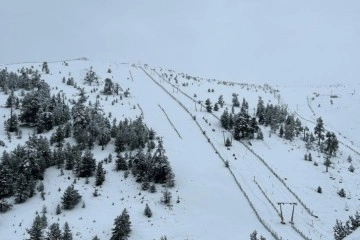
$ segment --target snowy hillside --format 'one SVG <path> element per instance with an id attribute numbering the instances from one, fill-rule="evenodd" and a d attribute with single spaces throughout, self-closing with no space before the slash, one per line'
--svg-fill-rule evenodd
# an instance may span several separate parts
<path id="1" fill-rule="evenodd" d="M 357 129 L 358 125 L 350 118 L 334 118 L 350 109 L 359 91 L 359 85 L 304 87 L 299 92 L 292 90 L 297 86 L 281 85 L 277 86 L 227 82 L 196 77 L 160 67 L 116 62 L 98 62 L 81 59 L 48 63 L 49 74 L 42 63 L 7 65 L 6 72 L 17 72 L 21 68 L 39 72 L 43 80 L 50 85 L 51 95 L 59 93 L 69 109 L 76 109 L 83 88 L 87 98 L 85 105 L 96 106 L 110 122 L 115 121 L 142 119 L 148 128 L 154 129 L 157 137 L 155 149 L 151 152 L 155 158 L 160 138 L 175 177 L 175 185 L 157 184 L 155 194 L 143 189 L 143 185 L 129 164 L 130 174 L 116 170 L 118 156 L 137 155 L 138 149 L 117 152 L 118 134 L 103 148 L 96 142 L 92 145 L 86 145 L 83 154 L 90 148 L 97 164 L 102 161 L 105 173 L 105 182 L 96 187 L 97 177 L 83 178 L 76 168 L 66 171 L 67 157 L 60 158 L 47 168 L 42 181 L 36 181 L 37 188 L 41 182 L 45 190 L 37 192 L 23 203 L 17 203 L 17 195 L 2 198 L 14 206 L 9 211 L 0 214 L 0 233 L 3 239 L 27 239 L 36 214 L 47 217 L 47 226 L 58 222 L 61 229 L 67 221 L 75 239 L 91 239 L 96 236 L 100 239 L 111 239 L 115 219 L 126 208 L 130 216 L 131 226 L 130 239 L 159 239 L 165 236 L 169 239 L 247 239 L 254 230 L 267 239 L 333 239 L 333 229 L 337 219 L 344 222 L 359 209 L 358 174 L 360 168 L 359 141 L 356 134 L 347 129 Z M 254 135 L 236 141 L 236 127 L 224 130 L 221 120 L 225 109 L 234 117 L 235 123 L 245 109 L 249 116 L 256 116 L 259 111 L 259 96 L 265 106 L 279 106 L 288 115 L 298 119 L 303 129 L 307 127 L 308 131 L 301 130 L 289 139 L 286 121 L 277 126 L 263 124 L 260 115 L 255 118 L 259 128 Z M 321 150 L 317 144 L 318 140 L 306 143 L 303 138 L 313 132 L 318 116 L 323 118 L 326 131 L 335 131 L 339 144 L 335 154 L 330 154 L 331 164 L 327 172 L 324 163 L 327 150 Z M 10 152 L 22 145 L 39 130 L 39 122 L 32 126 L 19 124 L 21 136 L 14 132 L 7 133 L 3 126 L 0 133 L 5 144 L 2 151 Z M 63 209 L 61 202 L 65 189 L 72 185 L 83 197 L 73 210 L 61 209 L 61 213 L 57 213 L 58 204 Z M 2 89 L 1 96 L 2 114 L 5 120 L 11 117 L 11 108 L 7 107 L 10 91 Z M 119 93 L 106 94 L 106 84 L 110 79 L 114 86 L 119 85 Z M 55 127 L 38 135 L 52 139 L 58 129 Z M 14 91 L 14 96 L 22 100 L 26 94 L 36 90 L 19 90 Z M 20 100 L 20 107 L 12 110 L 22 118 L 26 102 Z M 166 204 L 163 199 L 165 191 L 171 191 L 172 201 Z M 69 137 L 62 144 L 76 145 L 80 140 Z M 148 218 L 143 214 L 146 204 L 151 208 L 152 217 Z M 77 119 L 68 120 L 75 137 Z M 97 80 L 91 83 L 83 81 L 93 72 Z M 284 137 L 280 137 L 279 126 L 286 128 Z M 61 149 L 54 143 L 51 147 L 54 154 Z M 233 107 L 234 96 L 239 99 L 240 105 Z M 343 188 L 347 197 L 340 197 L 338 193 Z M 212 108 L 210 113 L 206 105 L 208 98 Z M 6 179 L 2 178 L 2 193 L 5 188 Z M 331 90 L 337 97 L 325 96 Z M 338 124 L 335 119 L 343 119 L 343 124 Z M 229 141 L 231 146 L 224 146 L 225 139 Z M 45 227 L 44 236 L 50 230 Z M 220 95 L 224 101 L 220 105 Z M 348 171 L 352 165 L 354 172 Z M 75 85 L 68 84 L 71 79 Z M 5 162 L 3 153 L 1 160 Z M 218 108 L 215 112 L 215 102 Z"/>

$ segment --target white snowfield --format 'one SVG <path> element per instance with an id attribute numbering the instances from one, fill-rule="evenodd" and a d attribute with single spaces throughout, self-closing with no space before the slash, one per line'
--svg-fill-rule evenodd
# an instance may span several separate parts
<path id="1" fill-rule="evenodd" d="M 158 192 L 153 194 L 139 190 L 140 186 L 131 176 L 125 180 L 122 172 L 114 172 L 114 162 L 103 165 L 107 172 L 105 184 L 99 189 L 100 197 L 93 197 L 94 179 L 90 178 L 90 184 L 84 184 L 85 179 L 79 179 L 75 185 L 83 197 L 86 207 L 77 206 L 74 210 L 64 211 L 59 215 L 55 215 L 55 210 L 66 187 L 73 183 L 74 176 L 69 170 L 62 176 L 57 168 L 46 169 L 44 184 L 47 198 L 43 202 L 38 194 L 23 204 L 16 204 L 11 211 L 0 215 L 0 235 L 6 240 L 27 238 L 26 228 L 30 228 L 36 211 L 40 213 L 44 204 L 48 209 L 47 217 L 49 224 L 59 222 L 62 226 L 66 220 L 70 225 L 75 239 L 90 239 L 96 235 L 101 239 L 110 239 L 114 218 L 118 216 L 124 208 L 128 208 L 132 225 L 131 239 L 157 239 L 165 235 L 170 239 L 247 239 L 254 230 L 268 239 L 333 239 L 333 229 L 336 219 L 345 221 L 359 209 L 358 174 L 360 167 L 357 140 L 357 135 L 338 134 L 339 140 L 345 144 L 341 146 L 332 166 L 326 174 L 322 154 L 312 149 L 313 162 L 304 161 L 305 145 L 300 137 L 290 142 L 270 133 L 269 128 L 262 127 L 264 140 L 239 141 L 234 141 L 229 149 L 224 146 L 224 137 L 232 137 L 230 133 L 221 128 L 219 118 L 226 106 L 231 111 L 231 93 L 238 93 L 240 102 L 244 97 L 250 104 L 249 112 L 255 111 L 258 97 L 262 97 L 265 103 L 288 103 L 290 112 L 297 102 L 289 97 L 293 91 L 289 86 L 279 86 L 280 92 L 268 85 L 243 84 L 225 85 L 221 81 L 201 79 L 196 80 L 183 78 L 174 71 L 143 65 L 89 61 L 83 60 L 68 61 L 69 66 L 65 66 L 62 61 L 49 63 L 51 73 L 41 75 L 53 87 L 52 92 L 63 91 L 69 100 L 76 97 L 77 89 L 62 83 L 62 77 L 73 76 L 78 85 L 85 88 L 90 97 L 89 101 L 94 102 L 103 86 L 104 79 L 108 77 L 130 91 L 130 97 L 120 100 L 118 96 L 105 96 L 100 94 L 100 102 L 106 114 L 110 113 L 118 119 L 133 118 L 142 114 L 147 125 L 152 128 L 163 138 L 165 150 L 175 174 L 176 186 L 171 190 L 174 200 L 171 208 L 160 203 L 163 188 L 158 185 Z M 334 111 L 321 112 L 327 128 L 333 126 L 331 130 L 342 133 L 348 128 L 358 128 L 350 118 L 341 126 L 331 121 L 338 112 L 343 110 L 339 104 L 346 102 L 350 106 L 352 99 L 357 97 L 358 87 L 352 95 L 343 94 L 330 105 L 326 105 L 330 98 L 318 99 L 321 107 L 314 107 L 315 117 L 307 104 L 296 109 L 297 114 L 311 121 L 302 121 L 312 132 L 316 118 L 323 107 L 336 107 Z M 197 101 L 204 101 L 209 97 L 214 104 L 220 95 L 224 95 L 225 105 L 218 112 L 208 113 Z M 90 66 L 101 77 L 99 86 L 83 85 L 82 80 Z M 111 153 L 115 159 L 114 149 L 109 144 L 103 152 L 99 146 L 92 150 L 98 162 Z M 23 129 L 23 139 L 12 137 L 12 141 L 5 144 L 7 152 L 26 140 L 32 129 Z M 285 224 L 281 224 L 279 203 L 295 203 L 293 219 L 294 224 L 290 224 L 293 205 L 287 204 L 281 205 Z M 41 70 L 41 63 L 33 64 L 9 65 L 9 70 L 33 66 Z M 303 87 L 304 95 L 298 94 L 299 106 L 314 89 Z M 148 219 L 142 214 L 147 202 L 152 210 L 153 217 Z M 349 164 L 346 159 L 349 155 L 353 158 L 354 174 L 348 171 Z M 349 197 L 341 199 L 336 192 L 343 187 Z M 177 75 L 177 84 L 173 78 L 169 81 L 162 73 Z M 357 239 L 358 230 L 347 239 Z M 0 101 L 5 103 L 7 96 L 2 93 Z M 323 189 L 322 195 L 316 192 L 318 185 Z M 9 114 L 9 109 L 2 108 L 3 114 Z M 120 101 L 114 105 L 110 102 L 116 99 Z M 2 127 L 0 134 L 6 136 Z M 346 92 L 348 88 L 336 90 Z M 181 203 L 174 203 L 178 197 Z M 90 94 L 95 87 L 99 89 Z M 44 134 L 49 137 L 52 132 Z M 224 161 L 229 163 L 228 169 Z M 111 73 L 106 72 L 110 67 Z M 316 161 L 318 166 L 312 165 Z"/>

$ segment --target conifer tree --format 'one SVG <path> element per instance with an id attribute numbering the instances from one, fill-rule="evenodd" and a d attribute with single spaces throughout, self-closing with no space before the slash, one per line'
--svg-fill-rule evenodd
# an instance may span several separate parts
<path id="1" fill-rule="evenodd" d="M 172 195 L 170 191 L 168 191 L 167 187 L 163 193 L 163 195 L 161 201 L 161 202 L 167 205 L 170 205 L 172 199 Z"/>
<path id="2" fill-rule="evenodd" d="M 44 238 L 42 223 L 41 219 L 42 218 L 38 215 L 37 214 L 34 220 L 31 228 L 26 230 L 29 235 L 29 239 L 28 237 L 27 240 L 43 240 Z"/>
<path id="3" fill-rule="evenodd" d="M 56 215 L 59 215 L 61 212 L 61 208 L 59 204 L 58 204 L 56 208 Z"/>
<path id="4" fill-rule="evenodd" d="M 318 140 L 318 145 L 320 145 L 320 141 L 324 139 L 324 131 L 325 133 L 324 125 L 323 121 L 321 117 L 320 116 L 317 120 L 317 123 L 314 129 L 314 134 L 317 136 Z"/>
<path id="5" fill-rule="evenodd" d="M 210 99 L 208 99 L 210 98 L 206 99 L 205 104 L 207 112 L 211 113 L 212 111 L 212 105 Z"/>
<path id="6" fill-rule="evenodd" d="M 116 161 L 115 159 L 116 169 L 118 171 L 124 171 L 128 170 L 128 167 L 125 159 L 120 153 L 117 157 Z"/>
<path id="7" fill-rule="evenodd" d="M 131 224 L 130 217 L 126 209 L 124 209 L 121 215 L 116 218 L 115 217 L 114 224 L 115 225 L 114 228 L 112 230 L 112 235 L 110 239 L 111 240 L 127 240 L 131 231 Z"/>
<path id="8" fill-rule="evenodd" d="M 343 239 L 348 235 L 344 226 L 343 227 L 343 223 L 340 220 L 336 220 L 336 224 L 333 229 L 334 231 L 334 236 L 335 240 L 341 240 Z"/>
<path id="9" fill-rule="evenodd" d="M 4 213 L 11 209 L 14 206 L 10 203 L 5 199 L 0 199 L 0 213 Z"/>
<path id="10" fill-rule="evenodd" d="M 48 230 L 46 240 L 61 240 L 62 234 L 59 223 L 54 223 L 49 226 L 49 232 Z"/>
<path id="11" fill-rule="evenodd" d="M 221 108 L 223 107 L 224 103 L 225 103 L 223 99 L 223 95 L 220 95 L 217 103 L 219 104 Z"/>
<path id="12" fill-rule="evenodd" d="M 238 94 L 233 93 L 232 95 L 233 99 L 232 97 L 232 102 L 234 107 L 240 107 L 240 103 L 238 99 Z"/>
<path id="13" fill-rule="evenodd" d="M 74 189 L 74 185 L 70 185 L 65 191 L 62 198 L 62 205 L 64 209 L 71 209 L 75 207 L 80 201 L 82 197 L 78 192 L 78 190 Z"/>
<path id="14" fill-rule="evenodd" d="M 102 162 L 99 162 L 96 169 L 96 174 L 95 174 L 96 176 L 95 185 L 98 186 L 102 185 L 105 180 L 105 171 L 102 165 Z"/>
<path id="15" fill-rule="evenodd" d="M 144 215 L 148 217 L 149 219 L 152 215 L 152 212 L 149 206 L 148 205 L 147 203 L 144 210 Z"/>
<path id="16" fill-rule="evenodd" d="M 62 235 L 62 239 L 60 240 L 73 240 L 72 233 L 69 226 L 67 222 L 65 222 Z"/>
<path id="17" fill-rule="evenodd" d="M 214 111 L 218 111 L 219 109 L 219 107 L 217 103 L 215 103 L 214 107 Z"/>
<path id="18" fill-rule="evenodd" d="M 326 154 L 324 164 L 326 167 L 326 172 L 328 172 L 328 168 L 329 168 L 332 162 L 331 163 L 330 155 Z"/>
<path id="19" fill-rule="evenodd" d="M 90 177 L 92 176 L 94 171 L 95 171 L 96 165 L 96 161 L 93 156 L 92 152 L 90 150 L 86 150 L 81 158 L 79 169 L 79 174 L 78 172 L 79 177 Z"/>
<path id="20" fill-rule="evenodd" d="M 220 118 L 221 126 L 225 129 L 229 129 L 229 115 L 228 110 L 226 107 L 223 113 Z"/>

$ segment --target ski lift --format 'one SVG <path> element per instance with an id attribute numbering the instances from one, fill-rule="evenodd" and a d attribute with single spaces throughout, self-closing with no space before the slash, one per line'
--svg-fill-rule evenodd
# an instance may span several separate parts
<path id="1" fill-rule="evenodd" d="M 345 205 L 345 211 L 349 211 L 349 207 L 347 203 Z"/>
<path id="2" fill-rule="evenodd" d="M 340 178 L 339 183 L 342 183 L 342 178 Z"/>

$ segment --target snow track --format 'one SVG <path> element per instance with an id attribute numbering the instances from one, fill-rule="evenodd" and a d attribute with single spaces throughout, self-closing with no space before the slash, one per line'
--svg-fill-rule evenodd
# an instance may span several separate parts
<path id="1" fill-rule="evenodd" d="M 262 174 L 269 173 L 269 169 L 262 165 L 261 166 L 260 171 L 258 167 L 259 163 L 252 153 L 245 164 L 251 163 L 255 164 L 244 168 L 237 169 L 235 166 L 231 165 L 229 170 L 238 186 L 245 196 L 260 221 L 271 233 L 275 239 L 310 239 L 303 234 L 300 230 L 296 230 L 288 225 L 284 225 L 280 223 L 280 219 L 276 210 L 269 206 L 268 200 L 261 192 L 253 181 L 254 174 Z M 192 113 L 187 106 L 193 106 L 193 101 L 189 96 L 185 96 L 186 100 L 181 102 L 168 90 L 143 69 L 146 74 L 159 86 L 164 90 L 164 93 L 166 93 L 183 107 L 193 118 L 198 119 L 197 116 L 208 116 L 208 114 L 201 112 Z M 208 141 L 213 147 L 216 152 L 224 162 L 225 160 L 217 149 L 217 147 L 224 147 L 218 136 L 216 136 L 214 127 L 208 131 L 212 134 L 202 133 L 207 136 Z M 279 183 L 266 188 L 278 189 L 280 190 L 275 190 L 276 196 L 283 195 L 282 199 L 286 199 L 289 201 L 294 201 L 294 196 L 280 183 Z M 204 129 L 209 128 L 209 123 L 204 125 L 201 121 L 199 128 Z M 243 150 L 247 149 L 239 143 L 237 143 Z M 267 180 L 262 182 L 270 182 Z M 238 177 L 242 178 L 239 181 Z"/>
<path id="2" fill-rule="evenodd" d="M 226 167 L 220 162 L 214 150 L 204 138 L 203 134 L 195 124 L 193 118 L 186 112 L 179 108 L 179 104 L 149 78 L 145 73 L 138 69 L 138 71 L 132 71 L 133 78 L 131 90 L 141 106 L 147 123 L 156 129 L 158 135 L 164 137 L 164 145 L 175 173 L 177 181 L 175 188 L 179 189 L 179 194 L 191 209 L 185 209 L 182 216 L 175 216 L 177 227 L 177 235 L 168 235 L 168 238 L 184 239 L 185 233 L 191 233 L 191 239 L 247 239 L 252 231 L 256 229 L 259 233 L 269 239 L 281 239 L 272 237 L 257 219 L 254 213 L 248 205 L 249 203 L 240 191 L 234 191 L 239 183 L 232 181 L 235 176 L 230 176 Z M 181 140 L 169 123 L 168 118 L 182 135 Z M 165 109 L 168 116 L 166 117 L 161 108 L 153 108 L 160 104 Z M 218 221 L 222 221 L 222 230 L 218 229 Z M 223 232 L 227 232 L 226 236 L 233 236 L 230 238 L 224 238 Z M 175 204 L 174 209 L 184 206 Z M 192 194 L 186 196 L 185 192 L 190 191 Z M 292 233 L 289 237 L 296 232 L 289 228 Z M 179 235 L 182 231 L 184 235 Z M 223 188 L 225 183 L 227 187 Z"/>
<path id="3" fill-rule="evenodd" d="M 265 160 L 261 159 L 251 148 L 244 143 L 234 142 L 232 149 L 237 149 L 233 156 L 234 160 L 230 160 L 230 171 L 234 178 L 256 212 L 270 231 L 274 232 L 282 239 L 332 239 L 331 233 L 323 225 L 320 219 L 316 217 L 313 213 L 301 200 L 270 167 L 266 164 Z M 209 143 L 216 146 L 215 149 L 220 156 L 225 156 L 226 159 L 231 159 L 231 154 L 224 148 L 221 135 L 218 130 L 218 118 L 214 115 L 216 118 L 209 117 L 211 114 L 194 110 L 188 110 L 192 109 L 196 101 L 180 90 L 172 94 L 170 92 L 172 88 L 176 87 L 157 74 L 162 79 L 157 81 L 147 72 L 145 73 L 151 78 L 189 113 L 192 117 L 197 119 L 205 133 Z M 289 224 L 285 225 L 280 224 L 280 219 L 278 215 L 278 211 L 273 207 L 279 202 L 298 203 L 295 209 L 295 226 L 290 227 Z M 291 212 L 290 205 L 283 207 L 283 214 L 286 222 L 290 220 Z M 257 184 L 253 181 L 255 177 Z M 166 82 L 165 85 L 160 83 Z"/>

